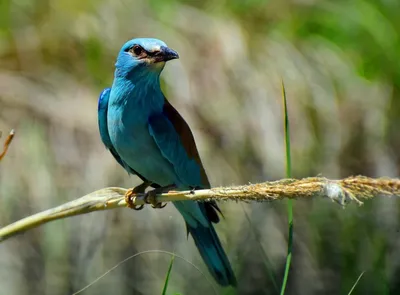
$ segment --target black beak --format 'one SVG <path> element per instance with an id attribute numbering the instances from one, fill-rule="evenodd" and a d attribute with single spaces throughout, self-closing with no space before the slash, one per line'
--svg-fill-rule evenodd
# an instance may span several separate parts
<path id="1" fill-rule="evenodd" d="M 163 46 L 161 46 L 160 49 L 160 51 L 156 52 L 154 55 L 155 62 L 165 62 L 171 60 L 180 58 L 177 52 L 167 47 Z"/>

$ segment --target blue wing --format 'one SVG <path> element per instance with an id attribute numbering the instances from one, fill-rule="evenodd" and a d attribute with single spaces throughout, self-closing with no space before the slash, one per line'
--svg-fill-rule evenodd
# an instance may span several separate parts
<path id="1" fill-rule="evenodd" d="M 114 157 L 117 162 L 125 169 L 128 167 L 124 164 L 116 151 L 113 146 L 108 132 L 107 121 L 108 106 L 109 96 L 112 88 L 105 88 L 101 93 L 98 102 L 98 122 L 99 130 L 102 142 L 111 153 Z M 133 173 L 132 172 L 128 170 L 129 173 Z"/>
<path id="2" fill-rule="evenodd" d="M 165 98 L 163 112 L 159 114 L 154 115 L 149 118 L 149 131 L 154 139 L 162 154 L 174 167 L 177 176 L 182 185 L 200 188 L 209 188 L 210 186 L 208 179 L 200 159 L 192 133 L 186 122 L 169 102 Z"/>
<path id="3" fill-rule="evenodd" d="M 193 159 L 189 158 L 178 134 L 175 130 L 172 124 L 167 117 L 162 114 L 153 116 L 149 119 L 149 132 L 154 139 L 163 156 L 173 165 L 176 174 L 180 183 L 176 185 L 187 187 L 203 187 L 201 176 L 201 169 L 197 162 Z"/>
<path id="4" fill-rule="evenodd" d="M 208 179 L 203 166 L 196 146 L 195 141 L 189 126 L 176 109 L 164 97 L 164 106 L 162 114 L 152 116 L 149 120 L 149 130 L 164 157 L 172 164 L 182 184 L 197 188 L 209 188 L 210 186 Z M 221 213 L 215 201 L 203 202 L 205 208 L 206 214 L 209 220 L 215 223 L 219 223 L 219 217 L 217 211 Z"/>
<path id="5" fill-rule="evenodd" d="M 149 132 L 154 139 L 163 156 L 174 166 L 174 169 L 180 183 L 176 185 L 182 187 L 202 187 L 201 180 L 200 168 L 196 162 L 192 159 L 189 159 L 179 137 L 172 124 L 164 114 L 159 114 L 149 118 Z M 174 202 L 174 204 L 183 216 L 186 222 L 192 227 L 197 227 L 199 223 L 207 227 L 209 226 L 209 221 L 202 209 L 197 202 Z"/>
<path id="6" fill-rule="evenodd" d="M 98 104 L 98 125 L 101 138 L 103 143 L 113 156 L 118 163 L 130 174 L 135 174 L 144 181 L 148 181 L 145 178 L 130 167 L 120 157 L 112 144 L 109 134 L 108 129 L 107 122 L 108 104 L 111 88 L 105 88 L 101 93 L 99 97 Z M 155 188 L 160 186 L 153 183 L 151 186 Z"/>
<path id="7" fill-rule="evenodd" d="M 192 133 L 186 122 L 169 102 L 165 98 L 164 108 L 162 113 L 149 117 L 149 131 L 155 141 L 163 156 L 172 164 L 180 182 L 180 187 L 210 188 L 208 179 L 200 159 Z M 217 211 L 221 213 L 215 201 L 198 203 L 194 202 L 174 202 L 174 204 L 184 217 L 187 223 L 195 228 L 198 222 L 205 226 L 209 226 L 210 221 L 215 223 L 219 223 L 219 217 Z"/>
<path id="8" fill-rule="evenodd" d="M 163 156 L 172 164 L 181 186 L 186 187 L 190 186 L 195 187 L 205 188 L 209 187 L 209 183 L 201 162 L 195 143 L 193 136 L 188 125 L 175 109 L 165 100 L 163 113 L 155 115 L 149 118 L 149 132 L 154 139 Z M 211 222 L 218 222 L 219 220 L 216 210 L 219 210 L 215 202 L 174 201 L 174 205 L 182 215 L 187 225 L 187 230 L 192 236 L 196 245 L 210 272 L 219 283 L 224 286 L 229 285 L 236 286 L 236 279 L 229 261 Z"/>

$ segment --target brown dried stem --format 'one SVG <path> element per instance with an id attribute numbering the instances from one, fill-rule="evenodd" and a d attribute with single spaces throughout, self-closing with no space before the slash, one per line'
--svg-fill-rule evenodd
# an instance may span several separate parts
<path id="1" fill-rule="evenodd" d="M 3 148 L 3 150 L 0 154 L 0 162 L 6 154 L 8 150 L 9 146 L 11 143 L 13 139 L 15 134 L 14 130 L 11 130 L 5 141 Z"/>
<path id="2" fill-rule="evenodd" d="M 231 200 L 238 201 L 273 201 L 286 199 L 293 199 L 328 198 L 343 206 L 353 201 L 358 205 L 362 205 L 364 201 L 380 196 L 400 196 L 400 180 L 387 178 L 374 179 L 361 176 L 357 176 L 339 180 L 331 180 L 321 177 L 316 177 L 301 179 L 286 179 L 270 182 L 229 187 L 221 187 L 203 190 L 172 192 L 157 195 L 157 202 L 185 201 L 189 200 L 196 201 L 216 200 L 221 201 Z M 123 188 L 112 187 L 99 190 L 75 200 L 54 208 L 32 215 L 0 229 L 0 242 L 15 235 L 53 220 L 65 218 L 71 216 L 121 207 L 126 207 L 125 196 L 128 190 Z M 135 205 L 145 204 L 145 194 L 138 194 L 133 201 Z"/>

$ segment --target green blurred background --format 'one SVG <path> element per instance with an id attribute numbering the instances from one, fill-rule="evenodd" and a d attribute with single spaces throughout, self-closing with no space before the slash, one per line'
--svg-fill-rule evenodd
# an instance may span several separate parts
<path id="1" fill-rule="evenodd" d="M 97 98 L 101 90 L 112 83 L 116 54 L 125 41 L 134 37 L 157 37 L 180 53 L 181 59 L 167 64 L 162 76 L 164 93 L 190 124 L 211 182 L 214 186 L 251 183 L 284 178 L 284 154 L 281 91 L 281 78 L 285 80 L 292 134 L 293 175 L 298 178 L 319 175 L 337 179 L 356 174 L 398 177 L 400 170 L 400 0 L 296 0 L 172 1 L 86 0 L 0 0 L 0 128 L 3 132 L 2 142 L 10 128 L 18 132 L 6 157 L 0 164 L 0 226 L 107 186 L 131 187 L 139 183 L 137 178 L 128 176 L 101 144 L 97 128 Z M 191 239 L 186 240 L 184 222 L 170 204 L 163 210 L 145 209 L 139 212 L 120 210 L 96 213 L 53 222 L 0 244 L 0 294 L 71 294 L 89 283 L 126 257 L 150 249 L 173 251 L 191 261 L 210 277 Z M 294 249 L 287 294 L 347 294 L 362 271 L 366 272 L 353 294 L 400 294 L 400 262 L 399 201 L 393 198 L 374 200 L 357 209 L 354 204 L 345 210 L 327 200 L 295 201 Z M 243 204 L 229 202 L 220 204 L 227 218 L 216 227 L 234 267 L 239 283 L 237 290 L 217 289 L 220 294 L 277 294 L 283 275 L 287 241 L 286 203 Z M 171 257 L 164 254 L 144 254 L 121 265 L 82 294 L 160 294 Z M 175 259 L 168 294 L 213 294 L 212 286 L 186 261 Z"/>

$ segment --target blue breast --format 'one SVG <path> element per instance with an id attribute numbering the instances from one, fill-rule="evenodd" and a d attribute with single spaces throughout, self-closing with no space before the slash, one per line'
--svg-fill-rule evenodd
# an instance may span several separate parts
<path id="1" fill-rule="evenodd" d="M 148 123 L 148 118 L 153 114 L 162 112 L 164 96 L 157 97 L 157 94 L 146 93 L 146 95 L 132 91 L 129 96 L 121 100 L 121 93 L 114 91 L 114 84 L 110 96 L 107 122 L 110 139 L 117 152 L 124 161 L 133 169 L 137 171 L 147 179 L 163 186 L 177 183 L 178 179 L 172 164 L 168 160 L 164 158 L 149 132 Z"/>

